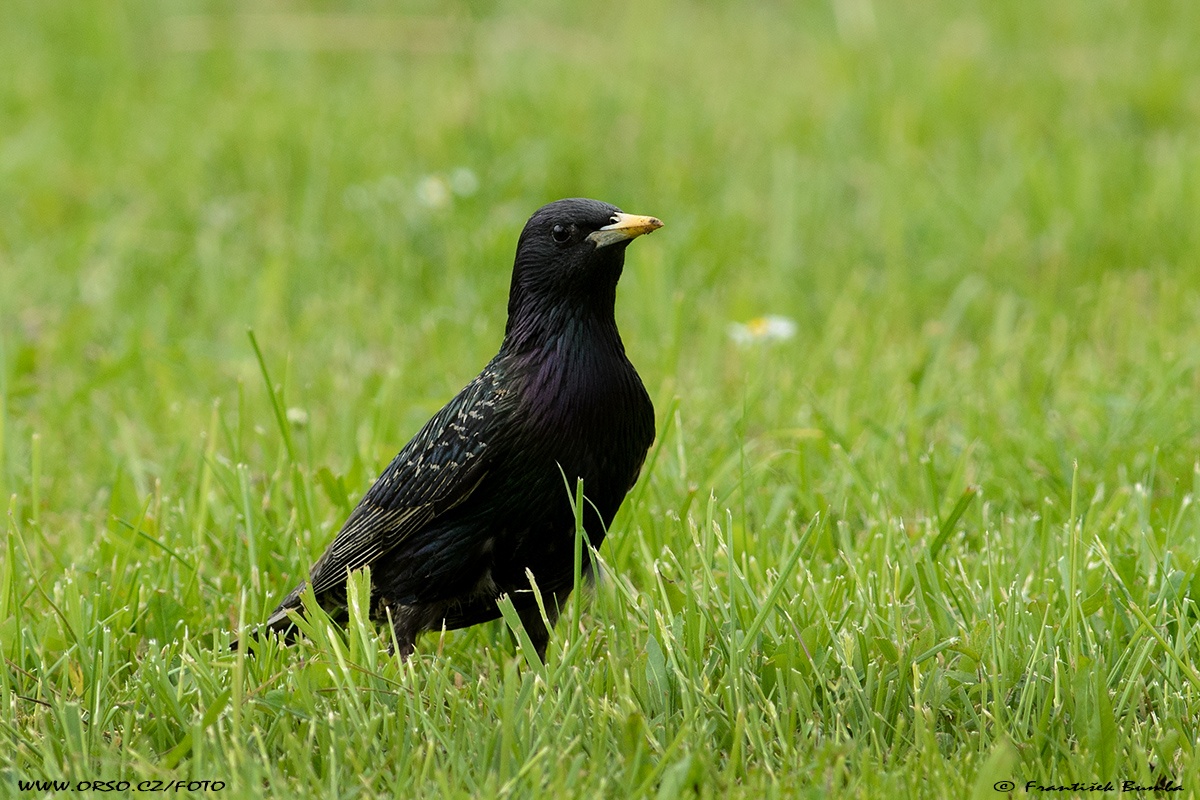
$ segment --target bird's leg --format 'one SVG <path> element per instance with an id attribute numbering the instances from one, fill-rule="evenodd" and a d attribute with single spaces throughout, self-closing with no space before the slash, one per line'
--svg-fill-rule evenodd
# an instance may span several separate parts
<path id="1" fill-rule="evenodd" d="M 394 654 L 399 656 L 401 663 L 406 662 L 415 650 L 415 639 L 407 639 L 401 640 L 398 638 L 397 640 L 399 644 L 397 650 L 389 643 L 388 648 L 389 654 Z"/>
<path id="2" fill-rule="evenodd" d="M 540 660 L 545 663 L 546 652 L 550 636 L 550 631 L 555 625 L 559 616 L 561 608 L 569 595 L 569 591 L 545 595 L 544 600 L 546 607 L 546 617 L 549 623 L 549 628 L 543 620 L 541 612 L 536 603 L 528 607 L 518 611 L 518 615 L 529 637 Z"/>
<path id="3" fill-rule="evenodd" d="M 395 645 L 389 642 L 388 647 L 389 654 L 398 655 L 402 663 L 406 662 L 415 650 L 415 641 L 419 631 L 416 625 L 417 617 L 411 607 L 392 603 L 385 598 L 380 598 L 380 602 L 393 628 Z"/>
<path id="4" fill-rule="evenodd" d="M 549 631 L 542 618 L 539 608 L 535 605 L 518 611 L 519 618 L 540 660 L 544 663 L 549 639 Z M 553 616 L 550 608 L 547 608 L 547 616 L 551 617 L 551 623 L 553 626 Z"/>

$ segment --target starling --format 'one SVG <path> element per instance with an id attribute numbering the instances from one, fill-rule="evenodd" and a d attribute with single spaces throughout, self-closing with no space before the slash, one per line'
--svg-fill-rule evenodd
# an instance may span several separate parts
<path id="1" fill-rule="evenodd" d="M 497 355 L 396 456 L 357 505 L 331 544 L 311 569 L 309 579 L 317 602 L 338 621 L 346 620 L 346 583 L 349 572 L 368 566 L 371 570 L 371 618 L 391 622 L 401 659 L 412 654 L 417 636 L 425 631 L 461 628 L 499 618 L 498 597 L 508 593 L 540 657 L 544 656 L 549 637 L 526 573 L 532 572 L 551 625 L 574 586 L 575 521 L 570 492 L 581 478 L 585 495 L 583 522 L 589 545 L 599 547 L 623 499 L 635 483 L 655 433 L 652 402 L 625 352 L 614 317 L 615 293 L 629 242 L 662 226 L 657 218 L 625 214 L 612 205 L 589 199 L 565 199 L 543 206 L 527 222 L 517 244 L 504 338 Z M 266 621 L 266 630 L 291 634 L 290 610 L 302 612 L 304 581 L 282 601 Z"/>

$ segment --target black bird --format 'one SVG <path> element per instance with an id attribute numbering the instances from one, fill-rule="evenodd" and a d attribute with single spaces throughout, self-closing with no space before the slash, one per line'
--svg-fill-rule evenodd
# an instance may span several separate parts
<path id="1" fill-rule="evenodd" d="M 636 481 L 655 432 L 652 402 L 625 352 L 614 317 L 615 296 L 628 242 L 663 225 L 657 218 L 625 214 L 612 205 L 588 199 L 565 199 L 543 206 L 529 219 L 518 241 L 509 298 L 507 327 L 499 352 L 475 378 L 422 428 L 380 475 L 311 570 L 309 580 L 318 603 L 338 619 L 345 620 L 347 573 L 371 566 L 371 616 L 378 621 L 391 620 L 402 659 L 410 656 L 420 632 L 467 627 L 500 617 L 497 598 L 509 594 L 540 656 L 544 656 L 549 637 L 525 573 L 532 571 L 552 625 L 574 585 L 574 518 L 569 497 L 581 477 L 586 498 L 583 519 L 588 542 L 598 548 L 622 501 Z M 282 601 L 265 623 L 268 631 L 292 632 L 288 611 L 303 611 L 303 582 Z"/>

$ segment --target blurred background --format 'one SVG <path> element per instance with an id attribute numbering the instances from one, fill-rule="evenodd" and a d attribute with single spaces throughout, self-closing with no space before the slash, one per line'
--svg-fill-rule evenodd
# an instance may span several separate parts
<path id="1" fill-rule="evenodd" d="M 1200 489 L 1200 6 L 1193 2 L 878 2 L 467 3 L 5 2 L 0 27 L 0 496 L 9 507 L 0 570 L 1 695 L 13 703 L 14 774 L 56 774 L 94 757 L 144 772 L 169 750 L 168 771 L 195 743 L 220 749 L 217 772 L 261 788 L 273 769 L 300 788 L 319 785 L 300 720 L 332 718 L 367 694 L 324 695 L 295 689 L 324 680 L 318 647 L 307 671 L 287 655 L 227 674 L 211 643 L 262 615 L 298 579 L 390 456 L 497 351 L 517 234 L 534 209 L 561 196 L 591 196 L 667 223 L 631 247 L 616 310 L 627 349 L 657 405 L 659 442 L 603 553 L 624 581 L 646 593 L 599 614 L 580 681 L 635 680 L 635 685 L 578 686 L 589 713 L 549 716 L 552 737 L 602 755 L 623 787 L 653 786 L 680 741 L 740 782 L 739 759 L 765 767 L 758 776 L 854 774 L 867 796 L 882 764 L 960 783 L 995 740 L 1052 741 L 1022 752 L 1030 771 L 1061 756 L 1078 779 L 1096 764 L 1172 764 L 1195 734 L 1194 619 L 1200 579 L 1195 496 Z M 503 734 L 491 685 L 471 683 L 484 699 L 446 689 L 477 722 L 455 728 L 447 776 L 479 767 L 481 787 L 506 775 L 475 755 L 475 740 Z M 452 635 L 449 645 L 511 653 L 502 625 Z M 788 553 L 804 555 L 774 598 L 780 615 L 756 616 Z M 350 735 L 411 755 L 403 723 L 382 738 L 365 722 Z M 248 723 L 269 731 L 261 758 L 241 751 L 242 687 Z M 461 689 L 455 665 L 487 663 L 462 652 L 421 674 Z M 80 725 L 80 702 L 99 720 L 75 751 L 54 749 Z M 1138 606 L 1181 643 L 1165 655 Z M 513 748 L 513 774 L 555 763 Z M 505 704 L 520 674 L 492 664 Z M 734 647 L 753 618 L 758 638 Z"/>
<path id="2" fill-rule="evenodd" d="M 353 498 L 405 439 L 497 349 L 515 239 L 527 215 L 548 200 L 583 194 L 664 219 L 668 227 L 632 248 L 617 307 L 626 342 L 663 416 L 691 451 L 669 447 L 654 486 L 666 508 L 709 490 L 766 520 L 854 505 L 852 492 L 900 491 L 890 502 L 900 515 L 922 518 L 975 482 L 1010 509 L 1067 497 L 1075 464 L 1096 485 L 1165 470 L 1188 483 L 1197 448 L 1197 168 L 1200 161 L 1200 59 L 1190 3 L 1131 8 L 1117 3 L 892 4 L 838 0 L 808 3 L 671 3 L 605 8 L 589 4 L 157 3 L 10 5 L 0 37 L 0 344 L 3 368 L 0 488 L 26 518 L 56 518 L 47 535 L 83 547 L 107 512 L 136 517 L 152 494 L 193 495 L 206 451 L 269 474 L 281 442 L 247 329 L 254 329 L 310 469 L 328 468 Z M 769 477 L 745 487 L 747 458 Z"/>
<path id="3" fill-rule="evenodd" d="M 0 486 L 5 497 L 21 488 L 32 433 L 40 431 L 43 463 L 124 464 L 145 495 L 152 475 L 206 428 L 212 401 L 261 391 L 246 329 L 252 327 L 275 364 L 286 360 L 289 401 L 313 415 L 314 435 L 348 437 L 359 422 L 338 412 L 368 401 L 386 407 L 386 453 L 493 353 L 502 332 L 511 256 L 522 221 L 542 203 L 564 196 L 592 196 L 665 219 L 667 229 L 633 249 L 618 308 L 628 347 L 659 401 L 676 395 L 721 430 L 720 406 L 742 404 L 746 354 L 730 349 L 729 325 L 776 313 L 795 323 L 795 334 L 772 363 L 762 425 L 810 426 L 808 391 L 852 441 L 865 415 L 885 424 L 897 390 L 873 374 L 899 370 L 918 392 L 994 356 L 989 381 L 1043 381 L 1042 399 L 1075 390 L 1056 381 L 1063 360 L 1089 353 L 1071 380 L 1099 383 L 1111 396 L 1073 421 L 1081 450 L 1136 447 L 1143 425 L 1131 417 L 1156 389 L 1127 374 L 1152 346 L 1171 351 L 1163 367 L 1186 371 L 1195 390 L 1198 119 L 1200 108 L 1195 10 L 1187 2 L 1132 9 L 1121 3 L 881 4 L 866 0 L 802 3 L 668 3 L 606 8 L 580 3 L 229 3 L 9 4 L 0 40 L 0 319 L 6 421 Z M 59 474 L 41 497 L 53 510 L 77 506 L 97 494 L 97 479 L 79 467 Z M 948 409 L 969 441 L 972 413 L 997 415 L 991 396 L 942 398 Z M 1172 405 L 1181 415 L 1161 443 L 1197 444 L 1192 408 Z M 1017 425 L 1057 425 L 1040 410 L 1016 410 Z M 1027 342 L 1045 363 L 1012 363 Z M 1061 479 L 1061 457 L 1043 467 Z"/>

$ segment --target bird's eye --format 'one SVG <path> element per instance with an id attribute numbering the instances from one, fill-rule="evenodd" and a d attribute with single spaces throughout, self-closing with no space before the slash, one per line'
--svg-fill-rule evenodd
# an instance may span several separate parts
<path id="1" fill-rule="evenodd" d="M 570 236 L 569 230 L 564 226 L 555 224 L 550 232 L 555 242 L 561 244 L 566 242 Z"/>

